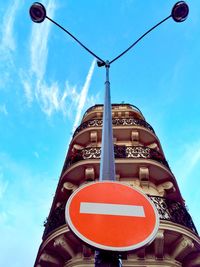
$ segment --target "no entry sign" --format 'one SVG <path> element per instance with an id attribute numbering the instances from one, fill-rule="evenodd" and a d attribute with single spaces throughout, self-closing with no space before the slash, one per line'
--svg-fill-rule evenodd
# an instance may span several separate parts
<path id="1" fill-rule="evenodd" d="M 153 241 L 158 230 L 159 224 L 159 217 L 156 209 L 147 196 L 137 189 L 118 182 L 103 181 L 103 182 L 90 183 L 79 188 L 70 196 L 66 206 L 66 220 L 69 226 L 76 235 L 85 242 L 95 247 L 106 250 L 119 251 L 126 251 L 139 248 Z"/>

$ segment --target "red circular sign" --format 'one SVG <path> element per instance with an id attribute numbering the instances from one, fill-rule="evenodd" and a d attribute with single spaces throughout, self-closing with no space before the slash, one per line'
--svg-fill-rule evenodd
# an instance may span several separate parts
<path id="1" fill-rule="evenodd" d="M 102 249 L 116 251 L 126 251 L 139 248 L 151 242 L 155 238 L 159 225 L 159 218 L 158 213 L 154 205 L 144 193 L 130 186 L 117 182 L 104 181 L 105 182 L 90 183 L 79 188 L 70 196 L 66 206 L 66 220 L 69 226 L 76 235 L 85 242 L 95 247 Z"/>

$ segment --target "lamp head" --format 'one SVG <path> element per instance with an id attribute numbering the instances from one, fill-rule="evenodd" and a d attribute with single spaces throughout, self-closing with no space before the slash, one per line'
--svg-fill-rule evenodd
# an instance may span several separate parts
<path id="1" fill-rule="evenodd" d="M 33 3 L 29 10 L 30 18 L 31 16 L 32 21 L 36 23 L 40 23 L 43 22 L 46 17 L 46 10 L 44 6 L 40 3 L 38 2 L 34 2 L 36 3 Z"/>
<path id="2" fill-rule="evenodd" d="M 172 10 L 171 15 L 174 20 L 174 21 L 178 22 L 182 22 L 186 20 L 187 17 L 189 12 L 189 8 L 187 4 L 183 1 L 180 1 L 178 2 L 174 5 Z"/>
<path id="3" fill-rule="evenodd" d="M 105 66 L 105 62 L 103 61 L 97 60 L 97 64 L 99 68 L 100 67 Z"/>

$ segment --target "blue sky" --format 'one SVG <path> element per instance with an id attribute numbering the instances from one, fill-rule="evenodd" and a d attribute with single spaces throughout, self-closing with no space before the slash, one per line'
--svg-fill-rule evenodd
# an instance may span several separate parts
<path id="1" fill-rule="evenodd" d="M 25 0 L 9 0 L 0 2 L 0 170 L 0 234 L 2 242 L 0 244 L 0 266 L 25 267 L 33 265 L 41 239 L 43 228 L 43 222 L 48 214 L 72 133 L 84 112 L 91 105 L 103 102 L 105 72 L 104 68 L 99 69 L 96 65 L 93 57 L 88 54 L 63 32 L 47 21 L 37 25 L 30 20 L 28 10 L 33 1 Z M 112 65 L 110 69 L 112 102 L 117 104 L 122 101 L 134 104 L 141 109 L 148 122 L 152 125 L 161 141 L 166 157 L 177 180 L 184 198 L 198 230 L 200 231 L 199 201 L 200 197 L 199 181 L 200 163 L 200 107 L 199 103 L 200 95 L 199 77 L 200 61 L 200 0 L 187 0 L 190 7 L 189 18 L 183 23 L 179 24 L 169 20 L 149 35 L 131 51 Z M 47 0 L 43 2 L 47 8 L 48 16 L 53 18 L 73 33 L 86 45 L 103 59 L 112 59 L 127 47 L 149 28 L 170 14 L 174 1 L 139 0 L 75 1 Z"/>

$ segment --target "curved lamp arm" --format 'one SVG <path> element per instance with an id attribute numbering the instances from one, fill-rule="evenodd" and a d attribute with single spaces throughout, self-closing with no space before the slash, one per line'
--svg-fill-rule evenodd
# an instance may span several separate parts
<path id="1" fill-rule="evenodd" d="M 149 33 L 161 24 L 167 20 L 171 17 L 171 15 L 169 16 L 161 21 L 161 22 L 158 23 L 146 32 L 141 36 L 131 45 L 129 47 L 116 57 L 110 61 L 110 65 L 111 64 L 115 61 L 121 57 L 131 49 L 142 39 Z"/>
<path id="2" fill-rule="evenodd" d="M 43 22 L 45 18 L 46 18 L 52 22 L 57 26 L 60 28 L 70 36 L 80 45 L 88 52 L 92 55 L 97 59 L 98 59 L 97 64 L 100 67 L 105 66 L 107 62 L 98 56 L 88 48 L 81 42 L 72 34 L 67 30 L 59 24 L 52 19 L 47 16 L 45 7 L 40 3 L 38 2 L 34 2 L 30 8 L 29 13 L 33 22 L 39 23 Z M 187 17 L 189 12 L 189 8 L 187 4 L 183 1 L 178 1 L 173 7 L 170 15 L 158 23 L 146 32 L 125 50 L 116 57 L 109 62 L 109 64 L 111 64 L 121 57 L 130 50 L 142 39 L 149 33 L 159 26 L 161 24 L 167 20 L 172 17 L 176 22 L 183 22 Z"/>
<path id="3" fill-rule="evenodd" d="M 60 28 L 70 36 L 80 45 L 87 51 L 96 58 L 103 64 L 105 65 L 106 64 L 104 60 L 103 60 L 88 48 L 81 42 L 72 34 L 67 30 L 59 24 L 52 19 L 46 15 L 46 10 L 44 6 L 40 3 L 39 2 L 34 2 L 30 8 L 29 13 L 31 18 L 33 22 L 38 23 L 39 23 L 43 22 L 45 18 L 46 18 L 52 22 L 53 23 Z"/>
<path id="4" fill-rule="evenodd" d="M 189 8 L 187 4 L 183 1 L 179 1 L 173 6 L 171 14 L 167 17 L 161 21 L 151 28 L 140 37 L 131 45 L 125 50 L 120 54 L 112 60 L 110 61 L 110 65 L 111 64 L 122 56 L 135 46 L 135 45 L 149 33 L 156 28 L 161 24 L 167 20 L 172 17 L 176 22 L 183 22 L 187 17 L 189 12 Z"/>

